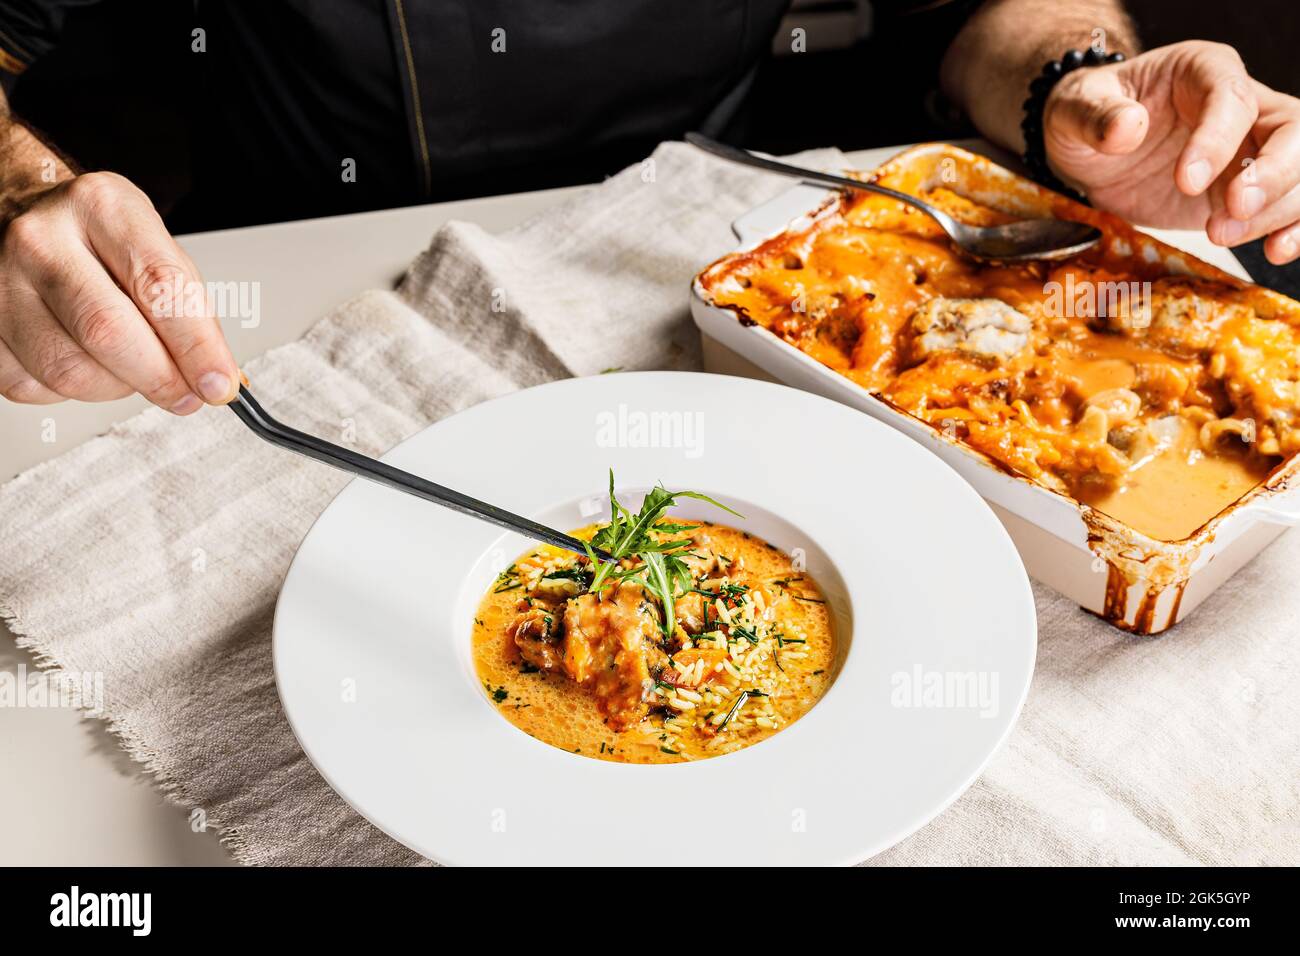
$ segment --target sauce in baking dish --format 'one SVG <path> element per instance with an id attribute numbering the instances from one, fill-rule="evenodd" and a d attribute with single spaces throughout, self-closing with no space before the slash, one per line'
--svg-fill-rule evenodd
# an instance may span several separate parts
<path id="1" fill-rule="evenodd" d="M 1134 264 L 1099 247 L 1060 263 L 990 264 L 960 256 L 930 218 L 883 196 L 863 195 L 847 199 L 846 212 L 823 217 L 804 233 L 781 235 L 705 274 L 710 299 L 765 328 L 889 402 L 986 455 L 1005 469 L 1084 502 L 1158 541 L 1184 539 L 1263 480 L 1280 461 L 1300 450 L 1300 319 L 1250 285 L 1168 274 L 1159 262 Z M 942 188 L 924 191 L 924 198 L 966 222 L 992 225 L 1012 218 Z"/>
<path id="2" fill-rule="evenodd" d="M 477 674 L 493 706 L 516 727 L 551 746 L 598 759 L 635 763 L 674 763 L 726 754 L 766 739 L 806 714 L 834 677 L 836 655 L 829 610 L 815 582 L 785 554 L 751 535 L 723 525 L 693 522 L 663 536 L 689 539 L 691 587 L 676 599 L 674 634 L 665 635 L 662 611 L 640 585 L 630 578 L 596 594 L 588 592 L 592 565 L 587 559 L 545 545 L 528 552 L 501 573 L 482 600 L 473 629 L 473 658 Z M 588 540 L 595 527 L 573 533 Z"/>

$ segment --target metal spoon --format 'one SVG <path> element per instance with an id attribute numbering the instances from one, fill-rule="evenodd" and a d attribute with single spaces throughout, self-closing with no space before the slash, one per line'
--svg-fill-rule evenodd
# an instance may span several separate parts
<path id="1" fill-rule="evenodd" d="M 233 412 L 256 434 L 268 442 L 337 468 L 521 534 L 528 538 L 583 555 L 587 553 L 581 541 L 547 526 L 478 500 L 348 449 L 284 425 L 267 413 L 246 386 L 241 385 L 238 395 L 230 405 Z M 601 560 L 614 560 L 609 554 L 600 549 L 592 549 Z"/>
<path id="2" fill-rule="evenodd" d="M 921 210 L 934 219 L 958 247 L 970 255 L 980 259 L 1006 261 L 1037 259 L 1053 260 L 1068 257 L 1094 246 L 1101 237 L 1101 232 L 1089 224 L 1057 219 L 1030 219 L 989 227 L 974 226 L 963 223 L 916 197 L 876 184 L 795 166 L 760 156 L 746 150 L 720 143 L 698 133 L 690 132 L 684 137 L 688 143 L 727 160 L 792 177 L 813 185 L 827 185 L 882 194 Z"/>

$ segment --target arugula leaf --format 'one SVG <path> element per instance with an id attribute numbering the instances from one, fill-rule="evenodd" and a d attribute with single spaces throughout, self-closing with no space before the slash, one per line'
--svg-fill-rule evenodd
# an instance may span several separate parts
<path id="1" fill-rule="evenodd" d="M 646 552 L 643 556 L 645 562 L 642 584 L 646 591 L 658 598 L 663 608 L 663 625 L 665 634 L 671 637 L 675 630 L 674 585 L 673 575 L 667 566 L 665 557 L 657 552 Z"/>
<path id="2" fill-rule="evenodd" d="M 657 533 L 677 533 L 695 530 L 702 526 L 698 524 L 680 524 L 668 522 L 661 522 L 654 526 Z"/>
<path id="3" fill-rule="evenodd" d="M 655 524 L 679 498 L 692 498 L 705 501 L 738 517 L 744 516 L 703 493 L 688 491 L 669 491 L 660 484 L 646 494 L 638 513 L 634 515 L 618 501 L 614 488 L 613 469 L 609 473 L 610 522 L 599 529 L 585 548 L 596 570 L 587 591 L 596 593 L 613 581 L 635 580 L 659 600 L 664 610 L 663 625 L 666 635 L 672 637 L 676 626 L 674 605 L 677 594 L 689 591 L 692 585 L 690 569 L 681 558 L 690 554 L 690 539 L 658 539 L 656 534 L 673 534 L 696 529 L 701 526 L 667 522 Z M 641 559 L 641 568 L 618 569 L 618 561 L 627 558 Z M 601 563 L 594 552 L 598 548 L 610 554 L 614 560 Z"/>

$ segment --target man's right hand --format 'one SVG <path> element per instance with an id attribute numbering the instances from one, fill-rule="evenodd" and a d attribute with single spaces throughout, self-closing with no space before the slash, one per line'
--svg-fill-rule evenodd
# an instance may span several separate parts
<path id="1" fill-rule="evenodd" d="M 205 402 L 222 405 L 235 397 L 238 387 L 238 369 L 215 318 L 196 267 L 170 235 L 149 199 L 126 179 L 108 172 L 81 174 L 49 190 L 5 226 L 0 242 L 0 395 L 21 403 L 52 403 L 67 399 L 103 402 L 139 392 L 156 405 L 181 416 L 197 411 Z"/>

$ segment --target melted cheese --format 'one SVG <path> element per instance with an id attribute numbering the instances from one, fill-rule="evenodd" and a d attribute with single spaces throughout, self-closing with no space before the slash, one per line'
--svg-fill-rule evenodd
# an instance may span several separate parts
<path id="1" fill-rule="evenodd" d="M 1165 274 L 1159 264 L 1123 260 L 1099 248 L 1060 263 L 988 264 L 961 257 L 931 219 L 884 196 L 852 196 L 839 214 L 821 218 L 808 232 L 780 236 L 707 272 L 706 288 L 714 302 L 754 321 L 892 404 L 957 438 L 1016 474 L 1095 506 L 1152 538 L 1169 541 L 1184 539 L 1266 477 L 1282 458 L 1300 452 L 1300 310 L 1278 315 L 1248 286 Z M 995 224 L 1012 218 L 942 188 L 924 197 L 967 223 Z M 1017 313 L 1031 323 L 1027 338 L 1020 335 Z M 988 309 L 990 299 L 1006 304 L 1003 312 Z"/>

